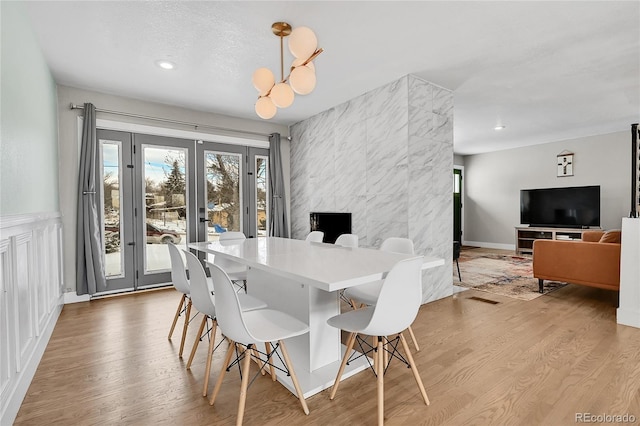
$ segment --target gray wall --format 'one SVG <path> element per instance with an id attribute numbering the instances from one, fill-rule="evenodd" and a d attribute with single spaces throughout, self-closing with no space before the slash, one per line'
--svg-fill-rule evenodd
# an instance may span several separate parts
<path id="1" fill-rule="evenodd" d="M 76 207 L 77 199 L 76 192 L 80 146 L 78 130 L 78 117 L 82 115 L 82 110 L 71 110 L 68 106 L 72 103 L 81 105 L 86 102 L 93 103 L 97 108 L 163 118 L 268 134 L 274 132 L 279 132 L 282 136 L 283 165 L 286 187 L 289 181 L 289 160 L 288 127 L 265 121 L 248 120 L 186 109 L 169 105 L 149 102 L 64 86 L 58 86 L 58 107 L 60 134 L 60 206 L 65 231 L 63 236 L 65 257 L 65 281 L 68 291 L 75 291 L 75 241 Z M 194 130 L 186 127 L 120 116 L 98 113 L 97 118 L 162 127 L 170 129 Z M 199 132 L 206 133 L 208 130 L 198 129 Z M 290 191 L 287 186 L 286 191 L 289 197 Z M 217 140 L 213 136 L 212 141 Z"/>
<path id="2" fill-rule="evenodd" d="M 1 106 L 0 181 L 0 216 L 46 212 L 55 212 L 59 211 L 58 192 L 58 172 L 56 86 L 33 33 L 22 2 L 0 2 L 1 14 L 1 61 L 2 67 L 0 88 Z"/>
<path id="3" fill-rule="evenodd" d="M 515 234 L 514 227 L 520 225 L 519 206 L 519 193 L 521 189 L 601 185 L 601 226 L 605 229 L 620 229 L 622 217 L 626 217 L 630 209 L 631 173 L 630 132 L 625 131 L 615 133 L 556 142 L 483 154 L 465 156 L 465 242 L 479 242 L 487 246 L 515 247 Z M 574 177 L 557 177 L 556 157 L 565 149 L 574 153 Z"/>
<path id="4" fill-rule="evenodd" d="M 454 157 L 454 165 L 459 166 L 464 166 L 465 164 L 465 156 L 459 155 L 460 154 L 455 154 Z"/>
<path id="5" fill-rule="evenodd" d="M 412 238 L 418 253 L 435 255 L 445 259 L 445 266 L 425 271 L 423 278 L 423 302 L 452 295 L 452 278 L 450 262 L 452 255 L 452 211 L 451 175 L 453 164 L 453 97 L 451 92 L 409 75 L 294 125 L 291 129 L 291 213 L 293 238 L 303 239 L 309 231 L 309 213 L 313 211 L 352 212 L 353 233 L 359 236 L 361 246 L 378 247 L 383 239 L 393 236 Z"/>

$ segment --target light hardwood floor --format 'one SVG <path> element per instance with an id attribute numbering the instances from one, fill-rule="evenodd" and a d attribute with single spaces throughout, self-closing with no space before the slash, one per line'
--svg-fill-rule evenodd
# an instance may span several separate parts
<path id="1" fill-rule="evenodd" d="M 413 353 L 432 405 L 424 405 L 409 369 L 393 363 L 385 376 L 385 416 L 387 425 L 574 425 L 576 413 L 609 414 L 632 414 L 640 422 L 640 330 L 615 324 L 616 293 L 569 284 L 560 290 L 527 302 L 470 290 L 422 307 L 413 328 L 423 350 Z M 16 425 L 122 425 L 226 425 L 235 423 L 240 383 L 237 368 L 226 375 L 224 386 L 213 408 L 201 395 L 207 344 L 200 344 L 191 372 L 185 369 L 186 360 L 177 359 L 181 333 L 178 326 L 172 342 L 166 338 L 180 294 L 171 289 L 136 294 L 65 306 L 17 418 Z M 328 399 L 328 390 L 307 399 L 311 414 L 305 417 L 295 396 L 267 377 L 258 377 L 248 391 L 245 424 L 292 425 L 345 425 L 374 424 L 376 420 L 376 383 L 371 372 L 364 372 L 343 382 L 334 401 Z M 213 389 L 225 350 L 216 351 L 209 391 Z M 192 323 L 185 354 L 189 353 L 198 321 Z M 495 305 L 471 299 L 472 295 L 500 302 Z"/>

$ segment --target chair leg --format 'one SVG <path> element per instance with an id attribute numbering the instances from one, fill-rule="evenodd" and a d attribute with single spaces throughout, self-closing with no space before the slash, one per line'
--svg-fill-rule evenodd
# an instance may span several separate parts
<path id="1" fill-rule="evenodd" d="M 217 327 L 217 322 L 214 318 L 210 335 L 207 360 L 203 390 L 203 396 L 207 396 L 208 385 L 209 381 L 210 374 L 213 355 L 214 350 L 215 346 L 215 339 Z"/>
<path id="2" fill-rule="evenodd" d="M 289 356 L 283 341 L 281 339 L 279 342 L 286 365 L 300 401 L 304 412 L 307 416 L 309 414 L 309 410 L 302 392 L 294 370 L 293 365 L 290 360 Z"/>
<path id="3" fill-rule="evenodd" d="M 244 351 L 244 357 L 241 370 L 242 374 L 241 386 L 239 402 L 237 418 L 236 425 L 238 426 L 242 425 L 246 401 L 246 397 L 249 379 L 250 371 L 251 358 L 250 354 L 252 350 L 252 344 L 250 343 Z"/>
<path id="4" fill-rule="evenodd" d="M 275 372 L 275 369 L 273 365 L 273 360 L 268 360 L 269 364 L 270 374 L 273 382 L 275 382 L 277 379 Z M 272 348 L 270 342 L 265 342 L 265 349 L 267 354 L 271 353 Z"/>
<path id="5" fill-rule="evenodd" d="M 424 401 L 426 405 L 430 404 L 427 394 L 412 356 L 405 338 L 404 339 L 404 334 L 400 333 L 400 337 L 403 347 L 403 348 L 406 353 L 407 360 L 409 361 L 411 369 Z"/>
<path id="6" fill-rule="evenodd" d="M 264 367 L 266 366 L 266 362 L 261 362 L 261 359 L 259 353 L 255 347 L 254 347 L 251 352 L 253 354 L 253 358 L 259 368 L 259 371 L 263 377 L 264 376 L 266 375 L 266 371 Z"/>
<path id="7" fill-rule="evenodd" d="M 214 405 L 215 400 L 219 392 L 230 361 L 234 353 L 236 346 L 235 342 L 229 340 L 229 345 L 225 359 L 222 365 L 222 368 L 220 372 L 209 403 L 210 405 Z"/>
<path id="8" fill-rule="evenodd" d="M 187 302 L 183 331 L 180 348 L 179 353 L 179 358 L 182 358 L 187 331 L 189 323 L 189 319 L 192 305 L 190 297 Z"/>
<path id="9" fill-rule="evenodd" d="M 543 279 L 539 279 L 539 293 L 543 294 L 544 290 L 543 289 L 544 283 L 543 285 L 544 281 Z"/>
<path id="10" fill-rule="evenodd" d="M 187 364 L 186 368 L 189 370 L 191 366 L 193 360 L 203 331 L 205 327 L 208 316 L 203 314 L 203 318 L 194 342 Z"/>
<path id="11" fill-rule="evenodd" d="M 420 349 L 418 345 L 417 340 L 415 336 L 411 326 L 410 327 L 409 325 L 408 330 L 414 346 L 419 353 Z"/>
<path id="12" fill-rule="evenodd" d="M 169 340 L 171 340 L 172 335 L 174 331 L 176 325 L 186 298 L 186 294 L 182 294 L 182 296 L 180 300 L 180 302 L 176 311 L 168 337 Z"/>
<path id="13" fill-rule="evenodd" d="M 383 349 L 383 338 L 378 336 L 377 346 L 377 350 L 376 357 L 378 358 L 377 367 L 377 391 L 378 413 L 378 425 L 381 426 L 384 424 L 384 374 Z"/>
<path id="14" fill-rule="evenodd" d="M 338 387 L 341 378 L 347 362 L 354 345 L 356 339 L 357 333 L 351 332 L 348 337 L 347 342 L 347 347 L 342 361 L 334 383 L 334 384 L 330 393 L 330 400 L 333 400 L 336 394 Z"/>
<path id="15" fill-rule="evenodd" d="M 460 283 L 462 281 L 461 278 L 460 270 L 459 265 L 458 259 L 456 259 L 456 261 L 457 269 Z"/>

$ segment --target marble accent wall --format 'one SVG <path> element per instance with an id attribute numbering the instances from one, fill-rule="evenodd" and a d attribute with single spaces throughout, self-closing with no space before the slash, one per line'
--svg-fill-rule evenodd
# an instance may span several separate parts
<path id="1" fill-rule="evenodd" d="M 359 235 L 360 246 L 377 248 L 389 236 L 412 238 L 417 253 L 445 258 L 445 266 L 423 271 L 423 303 L 452 295 L 452 241 L 453 93 L 409 74 L 395 81 L 291 126 L 291 225 L 293 238 L 302 239 L 309 233 L 309 213 L 315 211 L 352 212 L 352 233 Z"/>

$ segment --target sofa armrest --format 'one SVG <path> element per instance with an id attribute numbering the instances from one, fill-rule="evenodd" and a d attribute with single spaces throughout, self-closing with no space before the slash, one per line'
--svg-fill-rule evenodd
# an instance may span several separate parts
<path id="1" fill-rule="evenodd" d="M 604 288 L 619 288 L 620 274 L 620 244 L 614 244 L 578 241 L 536 240 L 533 245 L 533 274 L 536 278 L 588 285 Z"/>

